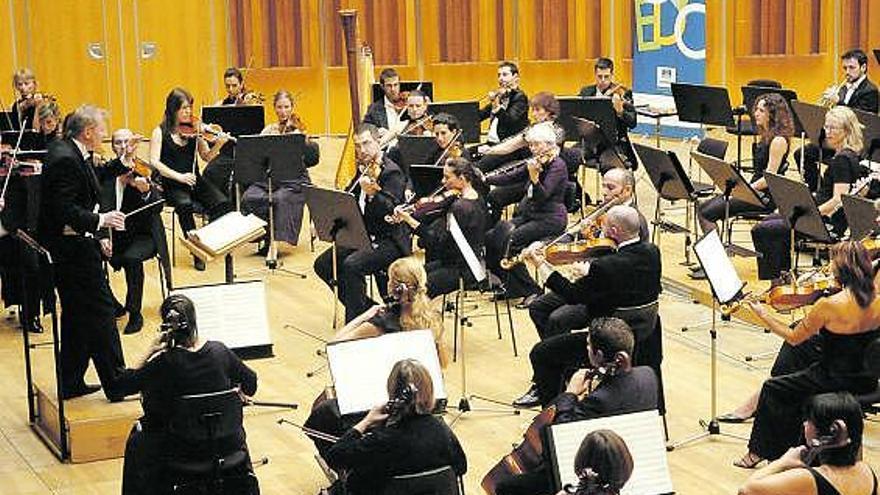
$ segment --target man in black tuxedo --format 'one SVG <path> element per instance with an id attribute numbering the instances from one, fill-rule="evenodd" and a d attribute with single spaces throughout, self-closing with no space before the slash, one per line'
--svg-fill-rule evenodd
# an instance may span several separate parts
<path id="1" fill-rule="evenodd" d="M 504 61 L 499 64 L 497 73 L 499 88 L 489 92 L 488 98 L 490 102 L 481 109 L 479 115 L 481 121 L 489 118 L 489 127 L 486 144 L 494 145 L 524 130 L 529 124 L 528 113 L 529 109 L 529 101 L 527 95 L 519 88 L 520 77 L 517 65 L 509 61 Z M 479 161 L 478 166 L 484 173 L 493 170 L 508 161 L 528 156 L 527 150 L 521 149 L 510 154 L 487 156 Z"/>
<path id="2" fill-rule="evenodd" d="M 602 57 L 596 60 L 594 68 L 595 83 L 581 88 L 579 94 L 581 98 L 594 97 L 606 97 L 610 98 L 617 117 L 617 140 L 613 149 L 600 141 L 595 143 L 585 144 L 589 149 L 584 150 L 585 159 L 595 158 L 599 159 L 599 166 L 602 173 L 618 164 L 619 160 L 613 158 L 615 154 L 620 158 L 630 162 L 625 164 L 628 168 L 635 169 L 637 162 L 627 132 L 637 126 L 637 116 L 634 105 L 632 91 L 627 89 L 621 93 L 621 87 L 614 79 L 614 65 L 612 59 Z"/>
<path id="3" fill-rule="evenodd" d="M 616 241 L 618 248 L 616 252 L 595 259 L 581 269 L 582 276 L 572 283 L 545 261 L 542 250 L 529 250 L 528 261 L 536 266 L 547 288 L 560 297 L 565 304 L 585 306 L 588 320 L 610 315 L 618 308 L 646 304 L 656 300 L 661 290 L 661 259 L 659 250 L 655 245 L 640 240 L 640 215 L 633 207 L 620 205 L 611 208 L 607 213 L 602 228 L 604 236 Z M 530 353 L 533 370 L 533 388 L 513 403 L 518 406 L 529 407 L 538 404 L 546 404 L 557 395 L 565 370 L 582 364 L 587 358 L 584 352 L 585 332 L 571 332 L 548 337 L 536 344 Z"/>
<path id="4" fill-rule="evenodd" d="M 111 401 L 122 399 L 114 384 L 116 377 L 125 366 L 123 354 L 113 312 L 113 297 L 103 271 L 101 253 L 95 234 L 102 229 L 122 230 L 125 226 L 125 215 L 117 210 L 97 214 L 100 197 L 99 184 L 91 163 L 94 151 L 99 148 L 106 133 L 104 111 L 90 105 L 83 105 L 69 116 L 65 124 L 65 138 L 50 145 L 43 175 L 43 191 L 39 225 L 40 237 L 53 256 L 55 267 L 55 282 L 61 304 L 61 342 L 62 395 L 65 400 L 97 391 L 101 387 L 85 384 L 84 377 L 89 359 L 93 361 L 106 396 Z"/>
<path id="5" fill-rule="evenodd" d="M 144 278 L 143 262 L 159 254 L 168 288 L 171 288 L 168 251 L 164 228 L 160 215 L 161 202 L 144 210 L 140 209 L 161 199 L 161 194 L 148 178 L 139 176 L 133 172 L 136 143 L 130 130 L 120 128 L 112 135 L 112 147 L 118 157 L 95 169 L 101 186 L 101 211 L 119 210 L 127 213 L 140 210 L 126 219 L 126 229 L 100 239 L 102 250 L 114 270 L 124 269 L 127 289 L 124 306 L 114 298 L 115 316 L 121 316 L 126 312 L 129 316 L 123 334 L 139 333 L 143 325 L 142 308 Z"/>
<path id="6" fill-rule="evenodd" d="M 371 124 L 361 124 L 356 130 L 353 138 L 357 163 L 368 168 L 377 163 L 378 177 L 371 177 L 369 173 L 362 173 L 346 188 L 358 198 L 367 231 L 372 243 L 372 250 L 354 250 L 341 247 L 337 249 L 337 279 L 340 301 L 345 306 L 346 322 L 350 321 L 374 304 L 366 295 L 365 277 L 384 271 L 396 259 L 411 254 L 411 235 L 406 224 L 393 224 L 386 221 L 385 216 L 393 214 L 394 207 L 403 202 L 407 180 L 401 169 L 380 150 L 378 143 L 378 129 Z M 316 258 L 314 265 L 315 272 L 331 289 L 334 285 L 332 247 Z M 385 295 L 385 283 L 378 283 L 380 294 Z"/>
<path id="7" fill-rule="evenodd" d="M 386 132 L 390 129 L 398 128 L 401 121 L 400 115 L 403 109 L 397 106 L 403 107 L 404 102 L 400 102 L 400 79 L 398 74 L 394 68 L 386 68 L 380 74 L 380 81 L 384 94 L 383 98 L 370 104 L 364 117 L 363 123 L 371 124 L 379 129 L 379 133 L 380 137 L 384 136 Z"/>
<path id="8" fill-rule="evenodd" d="M 591 369 L 581 369 L 572 376 L 565 391 L 552 401 L 557 409 L 554 424 L 591 419 L 598 417 L 634 413 L 658 408 L 658 382 L 653 370 L 647 366 L 632 367 L 632 357 L 634 345 L 634 335 L 628 325 L 621 318 L 596 318 L 592 323 L 589 337 L 580 350 L 588 356 L 588 362 L 583 363 Z M 500 481 L 496 489 L 496 495 L 530 495 L 538 493 L 552 493 L 552 474 L 546 461 L 537 469 L 526 474 L 516 475 Z M 602 382 L 590 392 L 594 374 Z"/>
<path id="9" fill-rule="evenodd" d="M 852 49 L 841 56 L 842 65 L 845 75 L 845 83 L 838 88 L 831 88 L 823 94 L 823 98 L 833 105 L 841 105 L 877 115 L 880 104 L 880 98 L 877 86 L 867 78 L 868 58 L 864 51 L 860 49 Z M 813 142 L 794 152 L 795 163 L 800 163 L 802 153 L 804 166 L 803 176 L 811 191 L 816 192 L 819 180 L 819 169 L 820 147 Z M 835 152 L 824 144 L 824 129 L 821 134 L 822 144 L 821 150 L 823 159 L 830 159 Z M 871 143 L 866 143 L 866 151 L 870 152 Z"/>

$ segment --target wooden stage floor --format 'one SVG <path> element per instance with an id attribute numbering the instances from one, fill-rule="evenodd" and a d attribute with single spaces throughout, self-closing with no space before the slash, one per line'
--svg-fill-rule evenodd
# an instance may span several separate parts
<path id="1" fill-rule="evenodd" d="M 305 374 L 323 363 L 314 352 L 322 346 L 298 328 L 327 338 L 331 335 L 332 295 L 310 270 L 315 254 L 310 252 L 305 228 L 300 246 L 286 251 L 284 265 L 310 273 L 306 280 L 275 276 L 266 279 L 276 357 L 248 362 L 259 374 L 258 400 L 296 402 L 303 407 L 292 413 L 251 407 L 245 410 L 245 425 L 253 458 L 268 456 L 271 463 L 256 470 L 264 494 L 315 494 L 325 481 L 313 458 L 314 446 L 297 430 L 275 424 L 283 416 L 302 423 L 312 401 L 328 382 L 326 372 L 309 379 Z M 0 318 L 0 384 L 6 392 L 0 398 L 0 490 L 3 494 L 119 494 L 123 460 L 119 459 L 72 465 L 59 463 L 28 427 L 21 337 L 11 318 Z M 712 314 L 706 306 L 692 303 L 692 291 L 707 293 L 706 283 L 690 281 L 683 260 L 684 235 L 663 234 L 661 241 L 666 289 L 661 299 L 665 352 L 664 372 L 670 439 L 680 439 L 701 431 L 698 421 L 710 415 L 708 332 L 704 324 Z M 514 320 L 520 356 L 513 357 L 508 333 L 498 341 L 493 318 L 479 318 L 468 331 L 467 352 L 468 391 L 509 402 L 526 390 L 531 375 L 527 354 L 537 337 L 525 311 L 515 311 Z M 673 483 L 678 494 L 733 494 L 750 473 L 731 466 L 732 461 L 746 451 L 744 441 L 713 437 L 668 453 Z M 735 322 L 719 326 L 718 413 L 729 410 L 756 389 L 767 375 L 771 360 L 744 361 L 745 355 L 776 350 L 781 340 L 754 327 Z M 518 442 L 534 411 L 518 416 L 474 412 L 467 415 L 454 426 L 468 456 L 467 492 L 477 495 L 482 475 Z M 160 302 L 155 263 L 148 263 L 144 310 L 147 325 L 140 334 L 122 337 L 127 361 L 133 362 L 153 337 L 158 324 L 157 309 Z M 180 248 L 174 281 L 179 285 L 221 282 L 223 277 L 222 264 L 212 264 L 205 273 L 195 272 Z M 314 181 L 327 184 L 333 174 L 341 142 L 322 139 L 322 163 L 311 173 Z M 462 395 L 461 360 L 449 366 L 445 377 L 451 405 Z M 867 422 L 865 458 L 873 464 L 879 463 L 878 426 Z M 639 171 L 639 199 L 646 217 L 653 215 L 654 195 L 648 179 Z M 135 398 L 122 405 L 109 405 L 100 394 L 77 400 L 79 408 L 138 407 Z M 766 286 L 755 281 L 754 259 L 736 258 L 735 264 L 754 290 Z M 236 258 L 237 272 L 259 267 L 263 259 L 247 251 Z M 44 347 L 33 354 L 38 374 L 49 373 L 52 352 Z M 748 436 L 750 425 L 725 426 L 723 430 Z M 113 288 L 124 295 L 124 276 L 112 274 Z M 735 240 L 748 245 L 748 227 L 739 227 Z M 679 142 L 666 142 L 686 160 L 686 147 Z M 668 213 L 671 220 L 683 220 L 682 208 Z M 594 181 L 590 175 L 586 187 L 592 192 Z M 96 382 L 93 370 L 88 381 Z M 451 327 L 446 336 L 451 341 Z"/>

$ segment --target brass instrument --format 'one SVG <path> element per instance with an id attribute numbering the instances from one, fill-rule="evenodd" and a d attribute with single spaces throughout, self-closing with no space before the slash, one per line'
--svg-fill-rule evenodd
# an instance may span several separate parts
<path id="1" fill-rule="evenodd" d="M 845 76 L 843 79 L 825 89 L 816 103 L 826 108 L 834 107 L 838 102 L 837 98 L 841 87 L 846 81 Z"/>

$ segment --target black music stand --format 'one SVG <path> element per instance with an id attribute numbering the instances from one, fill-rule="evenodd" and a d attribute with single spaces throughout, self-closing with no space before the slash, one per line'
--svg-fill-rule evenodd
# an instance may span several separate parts
<path id="1" fill-rule="evenodd" d="M 803 150 L 805 138 L 808 139 L 817 146 L 819 154 L 819 163 L 823 162 L 823 149 L 822 142 L 824 139 L 824 126 L 825 116 L 828 110 L 826 107 L 795 100 L 789 102 L 792 110 L 795 126 L 800 129 L 801 145 Z M 803 166 L 804 154 L 802 151 L 801 156 L 801 163 L 797 164 L 803 174 Z"/>
<path id="2" fill-rule="evenodd" d="M 415 197 L 426 197 L 436 190 L 441 184 L 443 176 L 443 166 L 436 166 L 432 164 L 413 164 L 410 169 L 410 177 L 412 181 Z"/>
<path id="3" fill-rule="evenodd" d="M 869 200 L 859 196 L 844 194 L 841 198 L 850 233 L 850 239 L 857 241 L 864 238 L 876 230 L 877 226 L 876 220 L 878 212 L 875 208 L 873 200 Z"/>
<path id="4" fill-rule="evenodd" d="M 585 139 L 581 122 L 577 118 L 592 121 L 601 133 L 596 139 L 603 139 L 608 143 L 616 143 L 618 139 L 617 132 L 617 116 L 611 99 L 606 97 L 566 97 L 559 98 L 560 108 L 559 124 L 565 129 L 566 141 L 580 141 Z"/>
<path id="5" fill-rule="evenodd" d="M 234 137 L 259 134 L 265 126 L 265 108 L 261 105 L 215 105 L 202 107 L 202 120 L 207 124 L 218 124 L 227 133 Z M 220 160 L 211 162 L 210 167 L 218 167 L 221 176 L 225 178 L 227 185 L 227 193 L 230 198 L 238 197 L 233 189 L 234 180 L 233 163 L 236 143 L 231 140 L 224 144 L 220 151 Z"/>
<path id="6" fill-rule="evenodd" d="M 326 189 L 315 186 L 305 186 L 306 202 L 309 208 L 310 216 L 315 228 L 317 236 L 320 240 L 331 243 L 332 257 L 334 302 L 333 329 L 337 329 L 338 313 L 338 292 L 337 251 L 338 247 L 356 250 L 373 249 L 357 199 L 352 193 L 330 189 Z"/>
<path id="7" fill-rule="evenodd" d="M 434 159 L 440 155 L 441 151 L 439 146 L 433 136 L 422 136 L 402 135 L 398 137 L 397 147 L 400 154 L 400 161 L 399 165 L 407 172 L 413 164 L 426 164 L 433 163 Z"/>
<path id="8" fill-rule="evenodd" d="M 836 240 L 826 225 L 814 198 L 807 185 L 801 182 L 789 179 L 781 175 L 769 172 L 765 172 L 764 176 L 768 184 L 769 189 L 780 213 L 788 222 L 791 227 L 791 273 L 796 275 L 797 265 L 795 254 L 795 231 L 820 243 L 831 244 Z"/>
<path id="9" fill-rule="evenodd" d="M 7 131 L 16 130 L 16 126 L 13 120 L 13 116 L 12 112 L 4 111 L 0 110 L 0 131 Z"/>
<path id="10" fill-rule="evenodd" d="M 436 115 L 439 113 L 447 113 L 455 117 L 459 123 L 459 127 L 462 131 L 460 139 L 465 143 L 478 143 L 480 140 L 480 128 L 479 105 L 477 101 L 471 100 L 467 101 L 456 101 L 438 102 L 430 103 L 428 110 L 431 115 Z"/>
<path id="11" fill-rule="evenodd" d="M 671 83 L 671 89 L 679 120 L 685 122 L 690 122 L 710 126 L 730 127 L 735 126 L 737 130 L 737 154 L 736 167 L 740 170 L 742 159 L 742 117 L 744 110 L 739 108 L 736 114 L 736 120 L 734 120 L 734 113 L 727 88 L 704 85 L 679 83 Z"/>
<path id="12" fill-rule="evenodd" d="M 41 145 L 38 131 L 26 130 L 21 134 L 21 142 L 19 148 L 20 151 L 39 151 L 45 149 Z M 8 130 L 0 132 L 0 142 L 11 145 L 14 149 L 19 137 L 20 130 Z"/>
<path id="13" fill-rule="evenodd" d="M 416 90 L 418 90 L 426 95 L 429 99 L 433 100 L 433 82 L 429 81 L 400 81 L 400 92 L 410 92 Z M 371 87 L 372 97 L 371 102 L 381 101 L 386 96 L 380 82 L 374 82 Z"/>
<path id="14" fill-rule="evenodd" d="M 302 179 L 305 173 L 305 167 L 303 163 L 304 134 L 286 134 L 284 135 L 244 135 L 239 138 L 234 164 L 234 171 L 232 175 L 237 183 L 245 189 L 251 184 L 264 181 L 267 183 L 268 195 L 269 248 L 265 261 L 267 273 L 271 275 L 277 272 L 302 278 L 306 278 L 306 274 L 281 268 L 275 244 L 274 189 L 275 180 L 280 183 Z M 245 273 L 240 276 L 247 276 L 253 273 Z"/>
<path id="15" fill-rule="evenodd" d="M 759 193 L 753 189 L 748 181 L 743 177 L 738 169 L 723 160 L 692 150 L 691 155 L 702 169 L 708 174 L 717 188 L 722 191 L 722 195 L 725 205 L 725 212 L 722 225 L 723 232 L 727 231 L 727 237 L 725 245 L 730 255 L 738 255 L 746 257 L 757 256 L 755 252 L 735 245 L 732 240 L 732 229 L 730 229 L 730 199 L 734 198 L 752 205 L 762 208 L 766 206 Z"/>
<path id="16" fill-rule="evenodd" d="M 852 109 L 856 115 L 860 123 L 864 126 L 863 131 L 863 141 L 865 145 L 865 156 L 871 160 L 875 160 L 875 155 L 880 147 L 880 116 L 874 113 L 865 112 L 857 109 Z"/>
<path id="17" fill-rule="evenodd" d="M 877 60 L 878 64 L 880 64 L 880 49 L 875 48 L 872 51 L 874 55 L 876 60 Z"/>

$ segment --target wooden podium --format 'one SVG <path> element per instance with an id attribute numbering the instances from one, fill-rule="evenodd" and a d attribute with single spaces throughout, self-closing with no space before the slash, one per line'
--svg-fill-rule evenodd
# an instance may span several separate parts
<path id="1" fill-rule="evenodd" d="M 64 402 L 65 421 L 70 459 L 71 463 L 82 463 L 123 457 L 126 441 L 133 424 L 143 414 L 138 400 L 129 399 L 119 403 L 109 403 L 100 392 Z M 31 427 L 48 446 L 56 452 L 60 452 L 60 442 L 58 402 L 54 384 L 49 380 L 36 380 L 34 384 L 36 417 Z"/>

